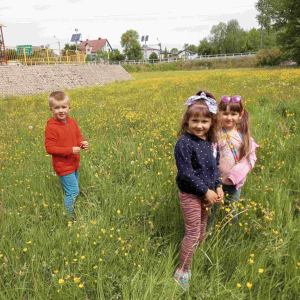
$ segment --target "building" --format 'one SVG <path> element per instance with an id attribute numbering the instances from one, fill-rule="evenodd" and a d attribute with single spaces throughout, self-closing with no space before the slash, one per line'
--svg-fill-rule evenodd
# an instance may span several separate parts
<path id="1" fill-rule="evenodd" d="M 97 53 L 95 52 L 103 50 L 109 53 L 113 52 L 112 51 L 112 48 L 110 44 L 107 39 L 98 38 L 97 40 L 90 40 L 86 39 L 86 41 L 81 41 L 83 42 L 79 45 L 79 49 L 87 55 L 89 54 L 91 58 L 91 59 L 95 59 Z"/>
<path id="2" fill-rule="evenodd" d="M 183 50 L 181 51 L 180 51 L 176 54 L 179 58 L 194 59 L 198 57 L 198 54 L 193 52 L 189 50 Z"/>
<path id="3" fill-rule="evenodd" d="M 145 50 L 145 46 L 143 44 L 142 49 L 142 51 L 144 55 L 144 59 L 149 59 L 150 55 L 154 52 L 156 53 L 158 58 L 160 57 L 160 49 L 153 48 L 149 47 L 146 48 L 146 52 Z"/>

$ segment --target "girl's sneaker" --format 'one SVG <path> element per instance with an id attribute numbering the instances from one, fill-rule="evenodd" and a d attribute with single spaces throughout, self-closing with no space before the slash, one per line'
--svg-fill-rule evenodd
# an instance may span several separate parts
<path id="1" fill-rule="evenodd" d="M 176 283 L 186 292 L 189 287 L 189 282 L 191 277 L 191 273 L 189 269 L 186 273 L 178 268 L 175 273 L 173 277 Z"/>

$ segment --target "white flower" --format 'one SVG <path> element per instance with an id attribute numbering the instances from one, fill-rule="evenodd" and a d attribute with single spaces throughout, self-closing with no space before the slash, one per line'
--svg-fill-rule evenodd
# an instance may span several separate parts
<path id="1" fill-rule="evenodd" d="M 27 127 L 31 130 L 32 128 L 33 130 L 33 126 L 32 126 Z"/>
<path id="2" fill-rule="evenodd" d="M 134 164 L 135 162 L 136 161 L 131 161 L 131 164 Z"/>

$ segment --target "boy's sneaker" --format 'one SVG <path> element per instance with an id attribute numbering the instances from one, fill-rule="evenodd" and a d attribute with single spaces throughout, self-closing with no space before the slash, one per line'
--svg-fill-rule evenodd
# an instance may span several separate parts
<path id="1" fill-rule="evenodd" d="M 183 271 L 178 268 L 175 273 L 173 277 L 176 283 L 186 292 L 189 287 L 189 282 L 191 277 L 191 273 L 190 270 L 186 272 Z"/>

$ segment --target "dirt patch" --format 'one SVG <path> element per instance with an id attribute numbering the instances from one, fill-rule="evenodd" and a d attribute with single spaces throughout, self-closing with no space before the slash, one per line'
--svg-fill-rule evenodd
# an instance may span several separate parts
<path id="1" fill-rule="evenodd" d="M 16 95 L 25 95 L 43 93 L 48 93 L 57 90 L 63 90 L 75 88 L 80 88 L 89 86 L 102 85 L 106 83 L 111 83 L 115 81 L 130 80 L 134 78 L 121 66 L 117 65 L 98 65 L 94 66 L 0 66 L 0 97 Z"/>

